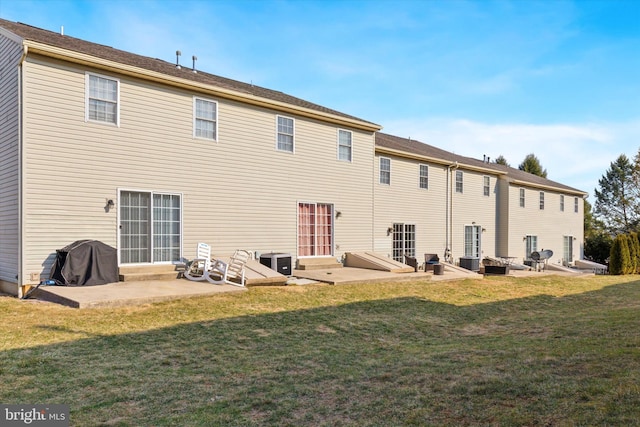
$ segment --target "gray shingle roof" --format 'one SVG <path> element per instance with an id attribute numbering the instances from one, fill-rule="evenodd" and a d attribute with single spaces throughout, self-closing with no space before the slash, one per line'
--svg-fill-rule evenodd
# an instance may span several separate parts
<path id="1" fill-rule="evenodd" d="M 26 24 L 9 21 L 0 18 L 0 26 L 23 39 L 33 41 L 115 62 L 188 80 L 254 96 L 316 111 L 352 120 L 356 120 L 378 128 L 381 126 L 364 120 L 281 92 L 207 73 L 199 70 L 194 74 L 190 68 L 184 67 L 180 70 L 172 63 L 119 50 L 114 48 L 31 26 Z"/>
<path id="2" fill-rule="evenodd" d="M 477 167 L 495 171 L 497 173 L 504 174 L 510 179 L 526 183 L 536 187 L 550 187 L 573 193 L 586 194 L 586 192 L 518 169 L 502 165 L 468 157 L 458 155 L 412 139 L 403 138 L 379 132 L 376 132 L 376 146 L 419 156 L 434 158 L 453 163 L 458 162 L 463 169 L 465 165 L 473 167 Z"/>

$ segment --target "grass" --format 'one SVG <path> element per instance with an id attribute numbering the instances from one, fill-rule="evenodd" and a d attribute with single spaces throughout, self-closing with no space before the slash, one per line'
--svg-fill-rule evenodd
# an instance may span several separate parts
<path id="1" fill-rule="evenodd" d="M 476 425 L 515 426 L 640 426 L 640 281 L 630 276 L 602 276 L 582 278 L 543 276 L 517 279 L 500 277 L 440 283 L 428 282 L 322 286 L 252 288 L 247 292 L 115 309 L 76 309 L 0 296 L 0 319 L 4 327 L 0 339 L 0 403 L 61 403 L 71 405 L 71 423 L 77 426 L 304 426 L 469 426 Z"/>

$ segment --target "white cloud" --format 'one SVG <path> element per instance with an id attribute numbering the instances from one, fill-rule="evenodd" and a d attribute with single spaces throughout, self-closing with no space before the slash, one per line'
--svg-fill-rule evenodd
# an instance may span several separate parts
<path id="1" fill-rule="evenodd" d="M 440 118 L 436 119 L 412 119 L 387 122 L 383 131 L 392 134 L 417 140 L 464 156 L 482 159 L 485 154 L 494 159 L 500 155 L 504 156 L 512 167 L 517 167 L 528 154 L 533 153 L 547 170 L 549 179 L 592 193 L 601 178 L 614 160 L 621 154 L 625 154 L 631 158 L 636 154 L 640 145 L 640 120 L 623 123 L 548 124 L 543 125 L 520 123 L 490 124 L 463 119 Z"/>

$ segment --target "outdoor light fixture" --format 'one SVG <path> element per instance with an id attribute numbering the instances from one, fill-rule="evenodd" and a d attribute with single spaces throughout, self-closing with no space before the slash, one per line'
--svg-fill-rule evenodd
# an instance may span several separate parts
<path id="1" fill-rule="evenodd" d="M 340 218 L 342 216 L 342 212 L 340 211 L 336 211 L 336 218 Z"/>
<path id="2" fill-rule="evenodd" d="M 110 208 L 113 208 L 115 204 L 114 203 L 113 199 L 109 199 L 107 202 L 107 206 Z"/>
<path id="3" fill-rule="evenodd" d="M 387 231 L 387 235 L 391 235 L 393 231 L 393 227 L 388 227 Z"/>

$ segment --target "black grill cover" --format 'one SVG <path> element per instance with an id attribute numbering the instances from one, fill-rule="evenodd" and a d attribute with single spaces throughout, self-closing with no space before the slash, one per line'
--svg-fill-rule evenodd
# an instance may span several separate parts
<path id="1" fill-rule="evenodd" d="M 117 250 L 99 241 L 93 240 L 79 240 L 61 249 L 56 250 L 57 255 L 49 277 L 61 285 L 75 286 L 96 285 L 119 282 L 117 258 Z"/>

